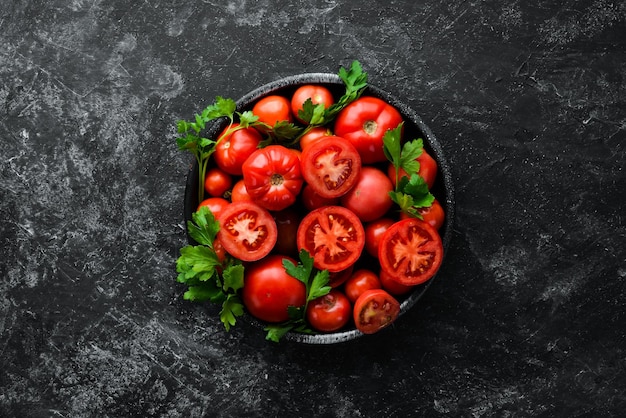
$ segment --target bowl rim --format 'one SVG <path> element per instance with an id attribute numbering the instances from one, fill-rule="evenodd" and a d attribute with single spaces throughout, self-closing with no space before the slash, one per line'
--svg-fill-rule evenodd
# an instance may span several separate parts
<path id="1" fill-rule="evenodd" d="M 440 141 L 417 113 L 403 101 L 390 93 L 369 83 L 362 96 L 374 96 L 382 99 L 396 108 L 401 114 L 404 120 L 414 124 L 420 132 L 425 145 L 436 161 L 438 166 L 438 181 L 443 183 L 442 189 L 445 193 L 445 200 L 438 199 L 444 208 L 446 216 L 444 224 L 440 230 L 444 252 L 442 263 L 446 257 L 452 237 L 455 214 L 455 205 L 454 188 L 451 170 Z M 262 85 L 250 91 L 235 102 L 238 112 L 249 106 L 254 102 L 264 96 L 299 85 L 308 84 L 320 84 L 343 85 L 343 81 L 337 74 L 316 72 L 317 73 L 304 73 L 287 76 Z M 356 329 L 352 329 L 331 333 L 307 334 L 290 331 L 283 336 L 285 340 L 308 344 L 326 345 L 350 341 L 366 335 Z M 184 201 L 184 225 L 191 219 L 191 207 L 197 187 L 197 161 L 190 167 L 187 177 Z M 401 301 L 399 317 L 405 313 L 416 304 L 439 275 L 438 273 L 425 283 L 418 286 Z M 212 122 L 212 126 L 207 128 L 207 133 L 214 138 L 227 125 L 225 120 Z M 251 315 L 244 312 L 245 320 L 262 329 L 265 325 Z M 187 234 L 188 241 L 193 241 Z M 376 334 L 384 333 L 385 329 Z"/>

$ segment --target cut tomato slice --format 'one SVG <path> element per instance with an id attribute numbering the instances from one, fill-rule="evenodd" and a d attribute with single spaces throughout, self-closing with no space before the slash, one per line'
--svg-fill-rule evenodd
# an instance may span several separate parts
<path id="1" fill-rule="evenodd" d="M 355 302 L 353 310 L 354 321 L 357 329 L 365 334 L 372 334 L 379 331 L 393 323 L 399 315 L 400 309 L 400 305 L 398 301 L 386 291 L 381 289 L 371 289 L 362 293 Z"/>
<path id="2" fill-rule="evenodd" d="M 226 251 L 233 256 L 243 261 L 256 261 L 268 255 L 275 245 L 277 238 L 277 226 L 272 216 L 267 210 L 252 202 L 241 201 L 232 203 L 225 208 L 218 219 L 220 227 L 217 237 Z"/>
<path id="3" fill-rule="evenodd" d="M 361 158 L 355 146 L 349 141 L 343 138 L 335 136 L 327 136 L 303 150 L 301 161 L 303 178 L 319 196 L 326 198 L 335 198 L 343 195 L 350 190 L 358 178 L 361 167 Z"/>
<path id="4" fill-rule="evenodd" d="M 314 259 L 314 266 L 321 270 L 325 269 L 331 272 L 337 272 L 345 269 L 354 264 L 361 255 L 365 242 L 363 226 L 357 216 L 350 210 L 340 206 L 325 206 L 311 212 L 302 219 L 297 234 L 297 244 L 299 250 L 306 249 Z"/>
<path id="5" fill-rule="evenodd" d="M 404 285 L 415 285 L 423 283 L 433 277 L 441 265 L 443 257 L 443 247 L 441 238 L 436 229 L 427 223 L 416 218 L 411 218 L 395 222 L 382 236 L 379 245 L 379 259 L 381 267 L 392 279 Z"/>

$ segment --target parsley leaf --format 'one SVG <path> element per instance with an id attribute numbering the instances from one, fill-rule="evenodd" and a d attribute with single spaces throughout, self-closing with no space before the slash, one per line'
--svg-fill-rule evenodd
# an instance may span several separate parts
<path id="1" fill-rule="evenodd" d="M 422 177 L 414 173 L 410 178 L 404 177 L 398 182 L 399 186 L 396 191 L 389 192 L 391 198 L 400 208 L 404 212 L 414 217 L 422 219 L 422 216 L 417 209 L 431 206 L 435 198 L 430 192 L 428 188 L 428 185 Z"/>
<path id="2" fill-rule="evenodd" d="M 324 114 L 324 124 L 334 119 L 339 112 L 349 104 L 361 96 L 367 86 L 368 78 L 367 73 L 363 72 L 360 62 L 356 60 L 352 62 L 350 69 L 347 70 L 343 67 L 341 67 L 338 74 L 344 83 L 346 87 L 345 93 L 340 97 L 338 101 L 327 109 Z"/>

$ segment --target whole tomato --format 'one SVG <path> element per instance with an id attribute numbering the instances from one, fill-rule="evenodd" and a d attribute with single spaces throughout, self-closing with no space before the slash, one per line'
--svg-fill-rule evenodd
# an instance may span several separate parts
<path id="1" fill-rule="evenodd" d="M 208 170 L 205 175 L 205 179 L 204 186 L 206 192 L 211 196 L 216 197 L 220 197 L 224 195 L 231 187 L 233 182 L 231 175 L 227 173 L 221 169 L 217 167 L 213 167 Z"/>
<path id="2" fill-rule="evenodd" d="M 348 139 L 354 144 L 358 151 L 364 164 L 370 164 L 387 160 L 383 150 L 383 136 L 387 130 L 396 128 L 403 120 L 401 114 L 392 106 L 383 100 L 375 97 L 367 96 L 362 96 L 345 107 L 338 115 L 335 122 L 335 135 Z"/>
<path id="3" fill-rule="evenodd" d="M 303 109 L 303 105 L 307 99 L 311 99 L 312 105 L 322 104 L 326 109 L 334 103 L 334 98 L 330 90 L 322 85 L 308 84 L 300 87 L 293 93 L 291 100 L 291 109 L 294 116 L 302 123 L 308 123 L 309 121 L 302 119 L 299 115 L 299 111 Z"/>
<path id="4" fill-rule="evenodd" d="M 310 325 L 316 330 L 324 332 L 331 332 L 339 330 L 347 324 L 351 317 L 352 311 L 352 307 L 350 301 L 343 293 L 336 289 L 333 289 L 327 294 L 311 301 L 307 306 L 306 317 Z"/>
<path id="5" fill-rule="evenodd" d="M 300 149 L 303 150 L 307 147 L 319 141 L 327 136 L 331 136 L 333 135 L 331 131 L 324 127 L 318 126 L 311 129 L 303 135 L 302 135 L 299 141 Z"/>
<path id="6" fill-rule="evenodd" d="M 393 187 L 391 181 L 387 175 L 377 168 L 370 166 L 363 166 L 360 171 L 359 176 L 352 188 L 344 195 L 340 199 L 343 206 L 349 209 L 357 215 L 362 222 L 369 222 L 379 218 L 386 214 L 393 204 L 389 192 L 393 191 Z"/>
<path id="7" fill-rule="evenodd" d="M 255 103 L 252 110 L 253 114 L 257 116 L 259 121 L 267 124 L 272 127 L 278 122 L 284 121 L 289 122 L 293 121 L 291 110 L 291 105 L 290 100 L 283 96 L 277 95 L 270 95 L 262 98 Z"/>
<path id="8" fill-rule="evenodd" d="M 436 179 L 438 168 L 436 160 L 424 150 L 420 156 L 416 160 L 421 164 L 417 174 L 421 176 L 428 185 L 430 190 L 433 186 Z M 393 165 L 389 163 L 388 170 L 388 175 L 392 181 L 394 188 L 396 184 L 395 169 Z M 410 177 L 404 169 L 400 168 L 398 174 L 398 180 L 404 176 Z"/>
<path id="9" fill-rule="evenodd" d="M 302 203 L 306 209 L 311 210 L 319 208 L 323 206 L 328 206 L 335 205 L 339 203 L 339 198 L 326 198 L 319 195 L 315 191 L 309 184 L 305 184 L 302 190 L 300 198 Z"/>
<path id="10" fill-rule="evenodd" d="M 381 269 L 379 273 L 379 279 L 381 283 L 383 289 L 387 291 L 390 295 L 403 295 L 408 293 L 416 287 L 409 285 L 404 285 L 398 282 L 391 277 L 386 271 Z"/>
<path id="11" fill-rule="evenodd" d="M 283 265 L 283 258 L 297 264 L 292 258 L 280 255 L 271 255 L 246 267 L 244 275 L 244 286 L 242 292 L 243 303 L 247 310 L 255 317 L 261 320 L 274 323 L 289 320 L 288 306 L 303 307 L 306 301 L 306 289 L 304 283 L 287 274 Z"/>
<path id="12" fill-rule="evenodd" d="M 287 208 L 295 202 L 301 190 L 303 183 L 299 158 L 292 150 L 281 145 L 271 145 L 257 150 L 247 158 L 243 166 L 243 179 L 248 193 L 254 201 L 268 210 L 277 211 Z"/>
<path id="13" fill-rule="evenodd" d="M 345 282 L 344 287 L 345 294 L 352 303 L 356 302 L 356 301 L 361 294 L 368 290 L 375 289 L 380 289 L 382 285 L 376 273 L 367 269 L 359 269 L 353 273 L 351 277 Z"/>
<path id="14" fill-rule="evenodd" d="M 197 209 L 200 209 L 200 207 L 205 206 L 211 211 L 215 219 L 219 217 L 223 211 L 230 203 L 226 199 L 219 197 L 210 197 L 202 201 L 199 205 Z"/>
<path id="15" fill-rule="evenodd" d="M 234 185 L 231 192 L 231 202 L 246 201 L 252 201 L 252 199 L 248 193 L 243 179 L 239 179 Z"/>
<path id="16" fill-rule="evenodd" d="M 231 128 L 221 134 L 218 140 L 213 157 L 218 167 L 232 175 L 242 175 L 242 166 L 244 162 L 258 147 L 262 139 L 261 134 L 255 129 L 250 127 L 241 130 L 238 123 L 234 123 Z"/>
<path id="17" fill-rule="evenodd" d="M 431 225 L 436 229 L 440 229 L 443 224 L 445 220 L 445 213 L 439 201 L 435 199 L 430 207 L 422 208 L 418 209 L 419 214 L 421 215 L 423 220 Z"/>
<path id="18" fill-rule="evenodd" d="M 369 255 L 373 257 L 378 258 L 378 248 L 380 240 L 385 231 L 395 222 L 392 218 L 382 217 L 364 225 L 365 235 L 365 248 Z"/>

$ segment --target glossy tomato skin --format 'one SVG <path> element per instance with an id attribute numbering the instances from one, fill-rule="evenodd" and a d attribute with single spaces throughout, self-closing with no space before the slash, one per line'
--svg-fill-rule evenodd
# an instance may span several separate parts
<path id="1" fill-rule="evenodd" d="M 277 226 L 270 213 L 263 208 L 252 202 L 233 202 L 223 210 L 218 219 L 220 227 L 217 237 L 227 252 L 233 256 L 243 261 L 256 261 L 268 255 L 275 245 L 277 238 Z"/>
<path id="2" fill-rule="evenodd" d="M 435 199 L 432 203 L 432 205 L 428 207 L 418 209 L 418 213 L 422 216 L 422 220 L 427 223 L 434 227 L 435 229 L 439 230 L 443 224 L 445 220 L 445 213 L 440 203 Z M 405 219 L 411 216 L 404 213 L 401 214 L 401 219 Z"/>
<path id="3" fill-rule="evenodd" d="M 433 186 L 437 177 L 438 167 L 436 160 L 424 150 L 420 156 L 416 160 L 421 164 L 417 174 L 421 176 L 427 184 L 430 190 Z M 395 169 L 393 165 L 389 163 L 388 168 L 388 175 L 392 181 L 394 188 L 396 184 Z M 398 180 L 404 176 L 409 177 L 407 173 L 404 169 L 400 168 L 398 174 Z"/>
<path id="4" fill-rule="evenodd" d="M 325 206 L 337 205 L 339 202 L 339 198 L 325 198 L 316 193 L 314 189 L 309 184 L 305 184 L 302 190 L 301 194 L 300 199 L 304 207 L 309 210 L 313 210 Z"/>
<path id="5" fill-rule="evenodd" d="M 336 118 L 334 131 L 336 135 L 350 140 L 355 146 L 361 156 L 363 164 L 369 164 L 387 161 L 383 149 L 383 136 L 387 130 L 396 128 L 403 120 L 401 114 L 392 106 L 381 99 L 369 96 L 362 96 L 345 107 Z"/>
<path id="6" fill-rule="evenodd" d="M 216 197 L 220 197 L 224 195 L 227 191 L 231 189 L 233 181 L 232 176 L 221 169 L 217 167 L 213 167 L 208 170 L 205 175 L 205 179 L 204 186 L 206 192 L 211 196 Z"/>
<path id="7" fill-rule="evenodd" d="M 303 218 L 298 229 L 297 238 L 298 250 L 306 249 L 314 259 L 314 266 L 321 270 L 325 269 L 331 272 L 337 272 L 346 269 L 355 263 L 361 255 L 365 241 L 363 226 L 357 216 L 348 209 L 340 206 L 327 206 L 312 211 Z"/>
<path id="8" fill-rule="evenodd" d="M 353 315 L 356 328 L 364 334 L 373 334 L 390 325 L 397 319 L 400 311 L 400 304 L 396 299 L 383 289 L 374 289 L 363 292 L 354 304 Z"/>
<path id="9" fill-rule="evenodd" d="M 288 311 L 288 306 L 300 307 L 304 305 L 306 300 L 306 289 L 303 283 L 286 273 L 283 264 L 283 259 L 287 259 L 293 263 L 298 264 L 292 258 L 280 255 L 271 255 L 246 267 L 244 275 L 244 286 L 242 292 L 242 299 L 245 307 L 253 316 L 261 320 L 273 323 L 289 320 Z"/>
<path id="10" fill-rule="evenodd" d="M 291 105 L 290 100 L 283 96 L 277 95 L 270 95 L 264 97 L 257 101 L 253 107 L 252 112 L 258 117 L 260 122 L 263 122 L 273 127 L 278 122 L 284 121 L 291 122 L 293 121 L 291 110 Z"/>
<path id="11" fill-rule="evenodd" d="M 393 187 L 390 179 L 385 173 L 377 168 L 369 166 L 364 166 L 361 170 L 358 178 L 354 185 L 346 194 L 341 197 L 341 204 L 352 211 L 364 222 L 369 222 L 379 218 L 385 215 L 393 205 L 389 192 L 393 191 Z"/>
<path id="12" fill-rule="evenodd" d="M 368 290 L 379 289 L 383 286 L 376 273 L 367 269 L 359 269 L 352 274 L 352 276 L 344 283 L 344 291 L 348 299 L 354 304 L 361 294 Z"/>
<path id="13" fill-rule="evenodd" d="M 304 149 L 302 153 L 301 164 L 304 178 L 317 194 L 325 198 L 335 198 L 346 194 L 353 186 L 358 179 L 361 168 L 361 159 L 356 149 L 351 142 L 336 136 L 328 136 Z"/>
<path id="14" fill-rule="evenodd" d="M 222 133 L 218 140 L 213 157 L 217 166 L 229 174 L 239 176 L 242 174 L 242 166 L 244 162 L 258 147 L 262 139 L 261 134 L 255 129 L 251 127 L 240 129 L 235 129 L 241 126 L 235 122 L 228 131 L 233 132 L 227 135 L 226 131 Z"/>
<path id="15" fill-rule="evenodd" d="M 198 209 L 203 206 L 206 206 L 212 213 L 215 219 L 218 219 L 221 214 L 226 207 L 230 205 L 230 202 L 223 198 L 219 197 L 209 197 L 201 202 L 198 206 L 197 210 Z"/>
<path id="16" fill-rule="evenodd" d="M 284 255 L 297 256 L 298 251 L 296 242 L 297 232 L 300 221 L 300 215 L 294 208 L 290 207 L 278 212 L 273 212 L 272 214 L 276 223 L 278 234 L 277 241 L 274 247 L 273 252 Z"/>
<path id="17" fill-rule="evenodd" d="M 383 235 L 379 244 L 379 260 L 381 268 L 399 283 L 406 285 L 415 285 L 423 283 L 433 277 L 441 265 L 443 258 L 443 247 L 441 238 L 436 229 L 429 224 L 416 218 L 410 218 L 395 222 Z"/>
<path id="18" fill-rule="evenodd" d="M 397 296 L 404 295 L 408 293 L 413 290 L 416 286 L 404 285 L 399 283 L 395 280 L 385 271 L 381 269 L 378 276 L 381 283 L 382 288 L 392 295 Z"/>
<path id="19" fill-rule="evenodd" d="M 393 218 L 383 217 L 375 220 L 364 225 L 365 235 L 365 248 L 368 254 L 373 257 L 378 258 L 378 249 L 380 240 L 385 231 L 396 221 Z"/>
<path id="20" fill-rule="evenodd" d="M 243 178 L 248 193 L 254 201 L 268 210 L 279 211 L 286 208 L 295 202 L 301 190 L 303 183 L 299 158 L 292 150 L 280 145 L 271 145 L 257 150 L 247 158 L 243 166 Z"/>
<path id="21" fill-rule="evenodd" d="M 303 105 L 307 99 L 311 99 L 313 105 L 322 104 L 326 109 L 334 103 L 334 98 L 330 90 L 322 85 L 312 84 L 309 84 L 298 87 L 292 96 L 291 101 L 291 109 L 292 113 L 297 120 L 303 123 L 307 123 L 299 115 L 299 111 L 303 109 Z"/>
<path id="22" fill-rule="evenodd" d="M 246 201 L 253 201 L 251 197 L 248 193 L 244 183 L 243 179 L 239 179 L 234 185 L 231 191 L 231 202 Z"/>
<path id="23" fill-rule="evenodd" d="M 337 288 L 343 284 L 351 277 L 354 270 L 354 265 L 352 265 L 347 268 L 343 270 L 335 272 L 329 272 L 329 281 L 328 285 L 333 288 Z"/>
<path id="24" fill-rule="evenodd" d="M 337 289 L 333 289 L 326 295 L 313 300 L 307 305 L 306 317 L 311 327 L 319 331 L 326 332 L 334 332 L 344 327 L 351 320 L 352 307 L 351 303 L 345 295 Z"/>
<path id="25" fill-rule="evenodd" d="M 311 129 L 301 137 L 299 141 L 300 149 L 303 150 L 310 145 L 319 141 L 325 137 L 329 136 L 333 136 L 330 130 L 322 126 L 318 126 Z"/>

